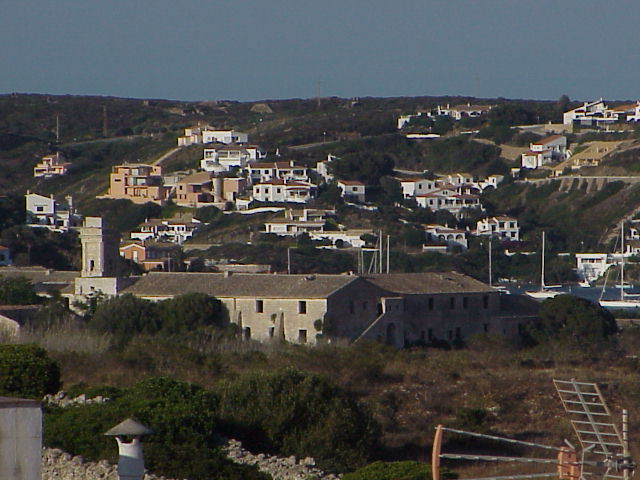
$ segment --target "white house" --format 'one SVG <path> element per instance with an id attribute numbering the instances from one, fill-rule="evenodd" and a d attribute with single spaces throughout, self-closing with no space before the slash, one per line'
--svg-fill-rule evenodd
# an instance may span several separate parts
<path id="1" fill-rule="evenodd" d="M 201 169 L 206 171 L 213 172 L 229 171 L 234 168 L 244 169 L 249 162 L 258 160 L 266 157 L 266 153 L 256 146 L 252 145 L 223 144 L 204 148 L 203 154 L 203 158 L 200 163 Z"/>
<path id="2" fill-rule="evenodd" d="M 449 190 L 438 190 L 425 194 L 415 196 L 418 205 L 424 208 L 428 208 L 434 211 L 441 210 L 446 210 L 456 216 L 460 216 L 464 208 L 482 208 L 479 196 L 472 194 L 464 194 L 454 193 Z"/>
<path id="3" fill-rule="evenodd" d="M 33 177 L 49 177 L 65 175 L 68 171 L 68 169 L 72 164 L 65 159 L 64 155 L 59 153 L 43 156 L 41 161 L 34 168 Z"/>
<path id="4" fill-rule="evenodd" d="M 521 156 L 521 167 L 528 169 L 536 169 L 544 165 L 552 163 L 553 159 L 552 152 L 548 150 L 538 152 L 530 151 L 524 152 Z"/>
<path id="5" fill-rule="evenodd" d="M 332 231 L 315 232 L 309 233 L 312 240 L 326 240 L 331 241 L 334 246 L 339 246 L 361 248 L 365 246 L 366 242 L 361 237 L 364 235 L 372 235 L 374 234 L 372 230 L 362 229 L 356 229 L 352 230 Z"/>
<path id="6" fill-rule="evenodd" d="M 316 172 L 321 176 L 322 176 L 325 182 L 331 182 L 334 178 L 333 174 L 330 172 L 330 168 L 329 166 L 332 161 L 340 159 L 332 154 L 328 154 L 326 160 L 321 161 L 317 162 L 316 167 Z"/>
<path id="7" fill-rule="evenodd" d="M 427 179 L 421 178 L 400 178 L 398 180 L 401 186 L 404 199 L 413 197 L 430 192 L 436 189 L 435 185 L 436 185 L 435 181 Z"/>
<path id="8" fill-rule="evenodd" d="M 564 160 L 567 148 L 567 138 L 561 135 L 552 135 L 530 144 L 530 150 L 533 152 L 538 152 L 551 151 L 554 160 Z"/>
<path id="9" fill-rule="evenodd" d="M 253 201 L 267 202 L 304 203 L 315 197 L 316 190 L 316 186 L 310 183 L 293 181 L 288 181 L 280 179 L 273 180 L 253 185 L 252 199 Z"/>
<path id="10" fill-rule="evenodd" d="M 70 228 L 80 226 L 82 221 L 82 216 L 76 213 L 73 207 L 72 196 L 66 196 L 67 204 L 58 203 L 52 195 L 48 197 L 35 193 L 28 192 L 25 196 L 27 220 L 27 226 L 47 228 L 47 229 L 58 232 L 67 232 Z"/>
<path id="11" fill-rule="evenodd" d="M 478 186 L 480 190 L 484 190 L 490 187 L 497 188 L 499 184 L 503 181 L 505 175 L 492 174 L 494 175 L 490 175 L 484 179 L 477 182 L 477 186 Z"/>
<path id="12" fill-rule="evenodd" d="M 170 219 L 150 219 L 140 224 L 136 230 L 131 232 L 130 237 L 133 240 L 140 240 L 144 242 L 149 240 L 169 242 L 180 244 L 192 237 L 195 232 L 201 227 L 201 221 L 191 216 L 177 217 Z"/>
<path id="13" fill-rule="evenodd" d="M 267 182 L 278 179 L 283 180 L 309 183 L 308 171 L 306 167 L 297 165 L 292 161 L 283 161 L 279 162 L 260 162 L 250 163 L 246 168 L 249 178 L 252 183 Z"/>
<path id="14" fill-rule="evenodd" d="M 449 247 L 460 247 L 465 250 L 468 248 L 468 243 L 467 232 L 464 230 L 456 229 L 441 225 L 435 224 L 425 225 L 425 232 L 427 241 L 443 242 Z"/>
<path id="15" fill-rule="evenodd" d="M 442 106 L 438 106 L 435 112 L 435 116 L 449 116 L 456 120 L 460 120 L 464 118 L 476 118 L 488 113 L 491 109 L 493 107 L 489 105 L 472 105 L 468 102 L 467 105 L 459 105 L 452 107 L 448 104 L 444 107 Z"/>
<path id="16" fill-rule="evenodd" d="M 605 113 L 608 108 L 601 97 L 599 100 L 591 102 L 586 102 L 581 106 L 563 113 L 563 123 L 566 125 L 570 125 L 574 123 L 579 123 L 583 125 L 590 125 L 602 123 L 611 123 L 615 120 L 612 118 L 605 118 Z"/>
<path id="17" fill-rule="evenodd" d="M 327 216 L 331 215 L 335 215 L 335 210 L 309 209 L 304 209 L 286 209 L 284 217 L 275 218 L 265 222 L 265 233 L 273 233 L 282 236 L 296 236 L 304 233 L 323 232 Z"/>
<path id="18" fill-rule="evenodd" d="M 506 241 L 520 241 L 520 236 L 519 235 L 520 231 L 518 221 L 516 218 L 505 216 L 498 216 L 494 217 L 486 218 L 477 222 L 476 235 L 483 236 L 491 236 Z"/>
<path id="19" fill-rule="evenodd" d="M 576 262 L 577 266 L 576 270 L 579 277 L 590 282 L 594 281 L 601 277 L 607 270 L 610 267 L 616 263 L 611 254 L 603 253 L 576 253 Z"/>
<path id="20" fill-rule="evenodd" d="M 233 130 L 207 130 L 202 130 L 202 141 L 204 144 L 217 142 L 226 144 L 239 143 L 248 143 L 248 134 L 240 132 Z"/>
<path id="21" fill-rule="evenodd" d="M 359 181 L 353 180 L 338 180 L 337 185 L 341 190 L 341 196 L 346 199 L 357 200 L 355 201 L 364 202 L 366 197 L 366 188 L 365 184 Z"/>

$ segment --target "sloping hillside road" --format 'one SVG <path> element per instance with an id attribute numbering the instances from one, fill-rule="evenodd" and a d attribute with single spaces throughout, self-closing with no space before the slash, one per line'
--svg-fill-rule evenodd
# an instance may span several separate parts
<path id="1" fill-rule="evenodd" d="M 178 151 L 180 150 L 179 146 L 174 148 L 166 152 L 151 164 L 155 166 L 159 165 L 170 157 Z"/>

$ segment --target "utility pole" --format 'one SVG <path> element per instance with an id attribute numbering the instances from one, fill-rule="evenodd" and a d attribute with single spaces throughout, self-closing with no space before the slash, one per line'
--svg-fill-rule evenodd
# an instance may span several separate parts
<path id="1" fill-rule="evenodd" d="M 379 266 L 378 273 L 382 274 L 383 272 L 383 235 L 382 230 L 380 230 L 379 239 Z"/>
<path id="2" fill-rule="evenodd" d="M 103 107 L 103 137 L 105 137 L 105 139 L 108 135 L 108 126 L 107 111 L 107 107 L 105 104 Z"/>
<path id="3" fill-rule="evenodd" d="M 287 272 L 290 276 L 291 272 L 291 257 L 290 252 L 291 250 L 289 246 L 287 249 Z"/>
<path id="4" fill-rule="evenodd" d="M 389 274 L 390 272 L 390 235 L 387 235 L 387 249 L 386 268 L 386 273 Z"/>
<path id="5" fill-rule="evenodd" d="M 492 249 L 491 236 L 489 239 L 489 285 L 491 288 L 492 284 Z"/>
<path id="6" fill-rule="evenodd" d="M 56 117 L 56 143 L 59 143 L 59 114 L 57 114 Z"/>

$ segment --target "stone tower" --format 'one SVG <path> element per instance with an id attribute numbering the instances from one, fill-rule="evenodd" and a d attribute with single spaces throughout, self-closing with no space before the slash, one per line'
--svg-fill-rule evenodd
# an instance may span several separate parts
<path id="1" fill-rule="evenodd" d="M 80 238 L 82 246 L 82 266 L 81 277 L 113 277 L 118 276 L 118 264 L 119 254 L 118 250 L 119 242 L 119 237 L 118 233 L 107 228 L 104 220 L 100 217 L 86 217 L 84 224 L 80 229 Z"/>
<path id="2" fill-rule="evenodd" d="M 108 295 L 117 295 L 121 282 L 119 276 L 119 236 L 117 232 L 108 229 L 102 217 L 86 217 L 83 225 L 80 229 L 80 237 L 82 248 L 82 268 L 80 277 L 76 278 L 75 285 L 75 294 L 85 296 L 101 292 Z"/>

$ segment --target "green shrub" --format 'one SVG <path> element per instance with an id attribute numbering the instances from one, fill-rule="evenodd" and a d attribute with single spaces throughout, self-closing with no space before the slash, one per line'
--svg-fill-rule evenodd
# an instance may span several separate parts
<path id="1" fill-rule="evenodd" d="M 378 461 L 365 466 L 353 472 L 344 475 L 342 480 L 422 480 L 431 478 L 432 474 L 430 465 L 413 461 L 384 462 Z M 441 471 L 442 478 L 449 479 L 456 478 L 458 476 L 446 470 Z"/>
<path id="2" fill-rule="evenodd" d="M 221 420 L 226 424 L 226 434 L 240 439 L 250 447 L 260 451 L 278 452 L 285 455 L 313 456 L 322 468 L 341 471 L 363 465 L 376 450 L 379 428 L 369 412 L 362 407 L 352 395 L 340 389 L 322 377 L 291 369 L 287 369 L 269 374 L 251 374 L 232 382 L 226 382 L 219 387 Z"/>
<path id="3" fill-rule="evenodd" d="M 41 398 L 46 394 L 51 394 L 57 392 L 61 386 L 60 377 L 60 372 L 58 364 L 49 358 L 45 350 L 33 344 L 26 345 L 0 345 L 0 394 L 36 398 Z"/>
<path id="4" fill-rule="evenodd" d="M 36 293 L 32 284 L 27 278 L 21 277 L 15 278 L 0 278 L 0 304 L 9 305 L 24 305 L 40 303 L 41 300 Z"/>
<path id="5" fill-rule="evenodd" d="M 192 384 L 163 378 L 151 378 L 123 391 L 110 402 L 100 405 L 86 405 L 67 409 L 49 408 L 45 415 L 45 442 L 47 446 L 61 448 L 70 453 L 81 455 L 91 460 L 106 459 L 113 461 L 117 459 L 116 442 L 110 437 L 105 437 L 103 433 L 127 417 L 133 417 L 151 428 L 154 433 L 144 438 L 145 462 L 150 472 L 175 478 L 188 478 L 192 480 L 205 480 L 213 478 L 263 480 L 269 478 L 252 467 L 237 465 L 226 459 L 220 448 L 219 441 L 215 434 L 217 430 L 216 412 L 218 400 L 216 395 Z"/>

